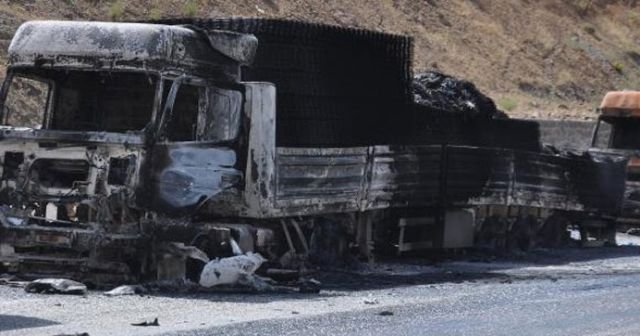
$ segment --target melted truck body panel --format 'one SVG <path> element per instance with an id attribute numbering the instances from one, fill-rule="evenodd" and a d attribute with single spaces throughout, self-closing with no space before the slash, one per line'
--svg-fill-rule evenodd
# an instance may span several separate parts
<path id="1" fill-rule="evenodd" d="M 191 29 L 175 26 L 129 23 L 57 21 L 31 21 L 20 26 L 11 42 L 8 53 L 11 66 L 26 66 L 71 67 L 79 69 L 99 69 L 139 71 L 189 71 L 226 80 L 239 80 L 239 69 L 236 61 L 228 58 L 220 51 L 213 48 L 201 34 Z M 239 49 L 255 49 L 255 46 L 244 45 Z"/>

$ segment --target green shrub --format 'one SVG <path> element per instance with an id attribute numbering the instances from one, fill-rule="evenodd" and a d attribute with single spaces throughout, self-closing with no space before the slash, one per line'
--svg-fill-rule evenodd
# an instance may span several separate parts
<path id="1" fill-rule="evenodd" d="M 578 0 L 577 3 L 578 8 L 584 13 L 588 12 L 589 10 L 593 8 L 594 5 L 593 0 Z"/>
<path id="2" fill-rule="evenodd" d="M 125 5 L 124 4 L 121 0 L 116 0 L 116 1 L 112 3 L 109 9 L 109 16 L 112 21 L 117 21 L 121 20 L 124 14 Z"/>
<path id="3" fill-rule="evenodd" d="M 620 73 L 622 73 L 624 68 L 624 64 L 620 62 L 616 62 L 612 64 L 613 69 L 617 72 Z"/>
<path id="4" fill-rule="evenodd" d="M 198 5 L 196 1 L 194 0 L 189 0 L 184 4 L 183 9 L 183 15 L 187 17 L 192 17 L 196 15 L 198 11 Z"/>
<path id="5" fill-rule="evenodd" d="M 514 99 L 509 97 L 503 97 L 498 101 L 498 105 L 500 108 L 509 112 L 513 111 L 518 105 L 518 101 Z"/>
<path id="6" fill-rule="evenodd" d="M 585 26 L 584 29 L 584 31 L 593 36 L 595 36 L 596 33 L 596 29 L 592 26 Z"/>
<path id="7" fill-rule="evenodd" d="M 162 12 L 160 9 L 156 8 L 152 8 L 149 12 L 148 17 L 149 15 L 149 19 L 154 20 L 158 20 L 162 18 Z"/>

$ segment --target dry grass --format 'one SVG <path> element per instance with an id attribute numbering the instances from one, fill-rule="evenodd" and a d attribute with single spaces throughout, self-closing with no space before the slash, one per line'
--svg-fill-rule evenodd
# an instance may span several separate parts
<path id="1" fill-rule="evenodd" d="M 640 21 L 640 4 L 630 9 L 629 1 L 551 0 L 528 1 L 522 0 L 458 0 L 444 1 L 422 0 L 373 0 L 365 2 L 358 0 L 334 0 L 330 1 L 298 0 L 138 0 L 122 1 L 122 10 L 113 10 L 113 6 L 122 0 L 61 0 L 57 1 L 22 1 L 0 2 L 0 13 L 21 20 L 36 18 L 118 20 L 155 18 L 174 15 L 222 16 L 229 15 L 279 17 L 300 19 L 401 33 L 413 35 L 416 40 L 416 52 L 415 65 L 417 69 L 436 67 L 440 70 L 475 82 L 480 89 L 495 97 L 517 97 L 517 106 L 509 113 L 516 116 L 531 116 L 534 101 L 536 114 L 559 118 L 585 118 L 593 116 L 591 103 L 598 100 L 607 90 L 618 88 L 632 88 L 640 82 L 640 68 L 627 55 L 631 52 L 640 53 L 640 32 L 637 28 Z M 520 82 L 539 83 L 550 88 L 548 97 L 535 97 L 519 89 Z M 568 83 L 581 87 L 586 96 L 576 100 L 558 92 L 558 86 Z M 15 29 L 15 24 L 10 24 L 2 28 Z M 622 64 L 619 71 L 613 64 Z"/>

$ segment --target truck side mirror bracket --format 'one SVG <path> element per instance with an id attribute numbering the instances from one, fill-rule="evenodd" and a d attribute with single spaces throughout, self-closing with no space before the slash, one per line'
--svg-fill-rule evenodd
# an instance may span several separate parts
<path id="1" fill-rule="evenodd" d="M 182 83 L 186 81 L 187 76 L 183 75 L 174 80 L 171 88 L 167 96 L 166 101 L 162 110 L 160 114 L 156 129 L 157 130 L 158 140 L 166 140 L 166 135 L 164 131 L 166 126 L 166 121 L 171 115 L 173 110 L 173 106 L 176 98 L 178 89 Z"/>
<path id="2" fill-rule="evenodd" d="M 598 118 L 595 125 L 592 133 L 592 137 L 591 146 L 592 148 L 596 146 L 597 138 L 601 122 L 601 120 L 602 119 Z"/>

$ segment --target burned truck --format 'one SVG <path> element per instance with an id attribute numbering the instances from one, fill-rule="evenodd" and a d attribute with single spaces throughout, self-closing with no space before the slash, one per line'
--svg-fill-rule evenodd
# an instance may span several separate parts
<path id="1" fill-rule="evenodd" d="M 260 252 L 276 267 L 296 267 L 314 258 L 320 262 L 350 252 L 370 257 L 381 252 L 401 253 L 423 249 L 470 247 L 477 239 L 503 241 L 512 239 L 525 246 L 540 230 L 561 237 L 567 224 L 612 220 L 620 206 L 625 161 L 590 157 L 544 154 L 534 144 L 513 148 L 524 125 L 510 121 L 475 121 L 440 118 L 447 113 L 416 108 L 410 94 L 412 47 L 409 37 L 284 20 L 236 19 L 151 23 L 122 23 L 35 21 L 22 24 L 9 46 L 9 65 L 0 96 L 2 118 L 0 129 L 0 264 L 5 270 L 31 277 L 59 275 L 97 284 L 189 277 L 198 261 L 231 255 L 235 250 Z M 459 125 L 469 123 L 493 135 L 481 141 L 452 137 Z"/>
<path id="2" fill-rule="evenodd" d="M 606 94 L 597 110 L 598 119 L 593 131 L 591 147 L 590 152 L 601 154 L 624 155 L 629 159 L 627 168 L 624 200 L 621 213 L 617 220 L 621 230 L 636 228 L 640 225 L 640 97 L 639 91 L 614 91 Z"/>

